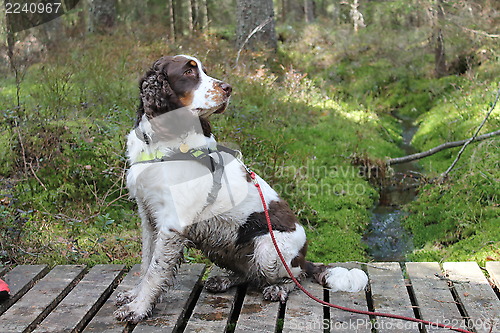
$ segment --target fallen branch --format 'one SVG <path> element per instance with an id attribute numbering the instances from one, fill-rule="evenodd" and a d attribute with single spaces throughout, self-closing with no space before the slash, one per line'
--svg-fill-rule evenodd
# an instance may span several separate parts
<path id="1" fill-rule="evenodd" d="M 448 175 L 456 165 L 465 149 L 471 142 L 475 140 L 480 131 L 491 114 L 495 108 L 500 96 L 500 89 L 498 89 L 497 92 L 495 100 L 490 109 L 472 137 L 463 145 L 461 149 L 458 153 L 455 159 L 448 169 L 443 173 L 441 174 L 441 178 L 442 180 L 446 179 Z"/>
<path id="2" fill-rule="evenodd" d="M 392 165 L 405 163 L 409 162 L 430 156 L 439 152 L 446 149 L 462 146 L 473 138 L 469 138 L 464 140 L 449 142 L 442 144 L 424 152 L 417 153 L 397 158 L 392 158 L 387 160 L 386 163 L 388 165 Z M 500 135 L 500 130 L 488 133 L 476 137 L 470 142 L 477 142 L 485 140 L 495 136 Z"/>

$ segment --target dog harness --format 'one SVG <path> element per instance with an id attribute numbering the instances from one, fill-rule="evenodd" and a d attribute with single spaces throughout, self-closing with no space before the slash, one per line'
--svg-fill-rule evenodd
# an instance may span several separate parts
<path id="1" fill-rule="evenodd" d="M 139 160 L 131 165 L 150 163 L 176 161 L 195 161 L 207 167 L 213 175 L 213 184 L 207 199 L 207 206 L 214 203 L 222 186 L 222 178 L 224 171 L 224 160 L 221 152 L 226 152 L 233 156 L 235 159 L 240 160 L 241 153 L 239 151 L 231 149 L 221 145 L 217 144 L 215 148 L 186 148 L 182 145 L 178 148 L 172 150 L 172 154 L 165 155 L 157 151 L 153 153 L 142 152 L 139 156 Z M 136 136 L 148 145 L 150 144 L 149 136 L 137 129 L 136 130 Z"/>

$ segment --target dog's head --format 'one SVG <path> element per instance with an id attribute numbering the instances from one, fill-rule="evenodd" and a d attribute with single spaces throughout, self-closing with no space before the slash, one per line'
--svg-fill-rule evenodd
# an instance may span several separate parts
<path id="1" fill-rule="evenodd" d="M 200 61 L 196 58 L 184 55 L 179 55 L 175 56 L 165 56 L 157 60 L 146 73 L 139 83 L 140 93 L 140 104 L 138 112 L 138 122 L 144 114 L 150 119 L 170 111 L 185 107 L 197 113 L 198 116 L 205 118 L 214 113 L 222 113 L 226 108 L 231 94 L 232 88 L 230 85 L 207 75 Z"/>

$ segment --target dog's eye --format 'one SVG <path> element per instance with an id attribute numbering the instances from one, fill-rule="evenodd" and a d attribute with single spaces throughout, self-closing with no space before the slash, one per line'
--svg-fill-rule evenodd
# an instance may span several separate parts
<path id="1" fill-rule="evenodd" d="M 184 75 L 189 75 L 187 76 L 192 75 L 193 75 L 195 74 L 193 69 L 191 68 L 187 69 L 184 73 Z"/>

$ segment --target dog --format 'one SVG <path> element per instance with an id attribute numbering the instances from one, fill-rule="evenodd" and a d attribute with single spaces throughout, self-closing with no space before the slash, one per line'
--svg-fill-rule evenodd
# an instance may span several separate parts
<path id="1" fill-rule="evenodd" d="M 185 54 L 159 58 L 139 82 L 140 100 L 135 127 L 128 135 L 127 150 L 130 167 L 127 173 L 127 185 L 131 197 L 136 200 L 142 223 L 142 258 L 140 282 L 135 288 L 117 296 L 115 318 L 135 323 L 149 316 L 160 293 L 173 285 L 176 271 L 182 260 L 184 247 L 194 247 L 201 250 L 211 261 L 231 273 L 226 276 L 211 277 L 204 284 L 209 292 L 223 292 L 235 285 L 250 283 L 261 289 L 265 300 L 284 302 L 295 287 L 275 251 L 268 229 L 261 199 L 252 179 L 237 152 L 217 144 L 208 119 L 212 114 L 223 113 L 227 107 L 233 90 L 229 84 L 208 76 L 200 60 Z M 307 248 L 305 232 L 287 203 L 260 176 L 255 176 L 267 204 L 274 234 L 283 256 L 297 279 L 312 276 L 322 285 L 331 289 L 355 292 L 363 290 L 369 280 L 362 270 L 313 264 L 305 259 Z"/>

